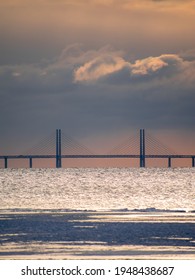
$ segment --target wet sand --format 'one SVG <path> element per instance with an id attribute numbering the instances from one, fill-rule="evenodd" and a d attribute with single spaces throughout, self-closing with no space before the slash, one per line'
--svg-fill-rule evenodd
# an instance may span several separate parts
<path id="1" fill-rule="evenodd" d="M 6 212 L 0 214 L 0 259 L 106 259 L 195 259 L 195 213 L 165 213 L 158 212 L 154 213 L 114 211 L 108 212 L 69 211 L 65 212 L 46 212 L 22 212 L 10 213 Z"/>

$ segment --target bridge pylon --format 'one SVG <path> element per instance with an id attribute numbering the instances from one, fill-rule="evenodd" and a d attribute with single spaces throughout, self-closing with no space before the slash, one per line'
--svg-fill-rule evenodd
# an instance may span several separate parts
<path id="1" fill-rule="evenodd" d="M 140 167 L 145 167 L 145 131 L 144 129 L 140 129 Z"/>
<path id="2" fill-rule="evenodd" d="M 60 168 L 62 167 L 62 163 L 61 150 L 61 129 L 56 129 L 56 168 Z"/>

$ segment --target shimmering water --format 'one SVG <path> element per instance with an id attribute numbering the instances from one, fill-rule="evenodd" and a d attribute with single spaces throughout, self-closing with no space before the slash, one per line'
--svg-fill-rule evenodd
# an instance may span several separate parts
<path id="1" fill-rule="evenodd" d="M 173 211 L 177 210 L 192 211 L 195 209 L 195 168 L 181 168 L 171 169 L 149 168 L 138 169 L 134 168 L 130 169 L 129 168 L 91 169 L 74 168 L 70 169 L 0 169 L 0 209 L 3 211 L 30 211 L 59 210 L 63 211 L 72 210 L 133 210 L 137 209 L 146 211 L 169 210 Z"/>
<path id="2" fill-rule="evenodd" d="M 195 224 L 195 169 L 144 169 L 115 168 L 103 169 L 73 169 L 0 169 L 0 241 L 2 245 L 0 249 L 0 259 L 78 259 L 82 258 L 141 259 L 162 259 L 167 258 L 194 259 L 195 253 L 195 240 L 194 236 Z"/>

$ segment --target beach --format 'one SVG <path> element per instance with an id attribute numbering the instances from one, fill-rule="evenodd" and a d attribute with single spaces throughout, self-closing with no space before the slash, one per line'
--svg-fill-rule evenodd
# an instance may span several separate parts
<path id="1" fill-rule="evenodd" d="M 59 212 L 61 211 L 39 213 L 35 212 L 6 213 L 0 215 L 1 224 L 0 231 L 1 240 L 0 259 L 6 259 L 10 260 L 17 259 L 44 259 L 48 260 L 63 259 L 147 259 L 195 259 L 195 213 L 171 212 L 164 212 L 158 211 L 144 212 L 138 211 L 130 212 L 125 210 L 121 211 L 73 211 Z"/>

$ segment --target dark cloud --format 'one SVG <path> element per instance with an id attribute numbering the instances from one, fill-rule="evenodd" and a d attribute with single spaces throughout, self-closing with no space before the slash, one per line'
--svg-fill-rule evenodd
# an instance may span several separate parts
<path id="1" fill-rule="evenodd" d="M 36 1 L 24 0 L 9 0 L 0 2 L 0 103 L 1 149 L 6 150 L 28 147 L 37 139 L 60 127 L 66 132 L 82 138 L 91 137 L 96 140 L 97 134 L 104 135 L 116 132 L 121 133 L 143 127 L 153 129 L 181 129 L 181 131 L 194 129 L 194 118 L 195 58 L 194 51 L 195 47 L 194 26 L 194 1 L 115 0 L 66 0 L 60 1 L 48 0 Z"/>
<path id="2" fill-rule="evenodd" d="M 187 60 L 176 54 L 163 54 L 158 57 L 150 57 L 130 62 L 126 59 L 126 55 L 107 46 L 98 50 L 92 50 L 84 51 L 80 45 L 74 45 L 67 48 L 57 57 L 39 64 L 33 64 L 6 66 L 0 66 L 0 74 L 1 88 L 0 93 L 1 103 L 0 108 L 1 116 L 0 120 L 2 135 L 2 147 L 13 147 L 13 139 L 11 135 L 17 134 L 18 142 L 23 146 L 29 146 L 34 137 L 53 131 L 60 126 L 68 134 L 86 138 L 93 135 L 113 133 L 115 131 L 123 131 L 143 127 L 151 129 L 177 129 L 193 129 L 195 121 L 194 107 L 195 101 L 194 91 L 195 83 L 195 60 Z M 79 79 L 74 77 L 80 75 Z"/>
<path id="3" fill-rule="evenodd" d="M 178 1 L 183 5 L 180 10 L 176 10 L 177 4 L 171 5 L 169 12 L 162 11 L 159 5 L 151 0 L 133 0 L 129 1 L 125 0 L 90 1 L 86 0 L 82 1 L 75 0 L 69 1 L 36 1 L 20 0 L 14 1 L 2 1 L 5 3 L 0 3 L 1 7 L 0 22 L 0 36 L 1 40 L 0 51 L 0 64 L 15 64 L 32 63 L 37 62 L 44 58 L 50 59 L 59 53 L 65 46 L 79 42 L 83 43 L 88 48 L 94 49 L 100 47 L 105 44 L 110 44 L 118 49 L 124 49 L 129 52 L 132 57 L 136 58 L 152 56 L 157 56 L 163 53 L 177 53 L 182 50 L 190 49 L 195 47 L 194 30 L 194 9 L 189 6 L 189 1 Z M 170 1 L 163 1 L 163 2 L 170 3 Z M 171 1 L 173 3 L 179 2 L 177 1 Z"/>

